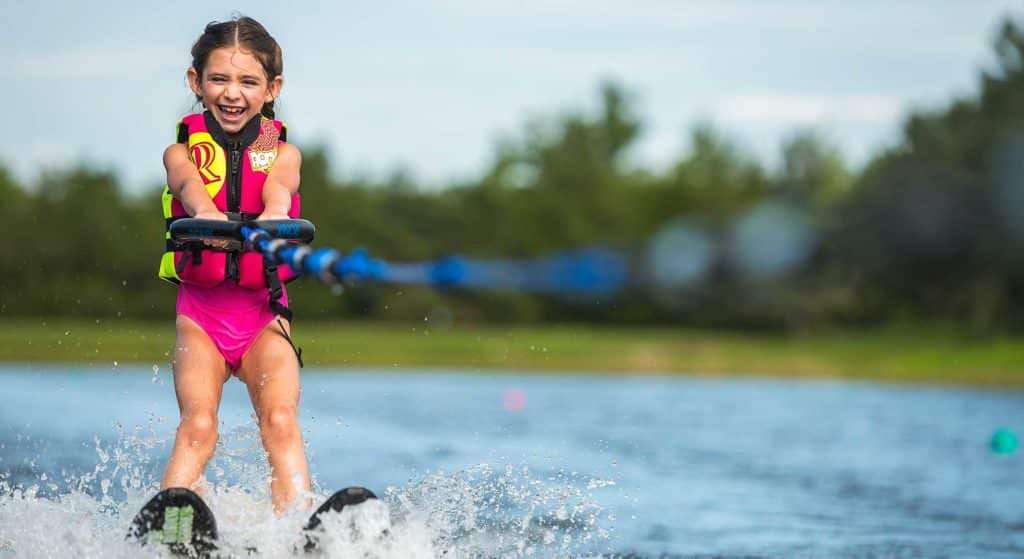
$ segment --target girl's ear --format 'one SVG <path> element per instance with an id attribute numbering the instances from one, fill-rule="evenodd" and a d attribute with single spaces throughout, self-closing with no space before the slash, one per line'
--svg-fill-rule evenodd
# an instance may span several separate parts
<path id="1" fill-rule="evenodd" d="M 283 77 L 279 75 L 268 83 L 267 94 L 265 98 L 265 102 L 270 102 L 275 100 L 280 94 L 283 84 Z"/>
<path id="2" fill-rule="evenodd" d="M 197 72 L 193 67 L 189 67 L 186 73 L 186 77 L 190 87 L 194 94 L 201 97 L 201 89 L 200 78 Z"/>

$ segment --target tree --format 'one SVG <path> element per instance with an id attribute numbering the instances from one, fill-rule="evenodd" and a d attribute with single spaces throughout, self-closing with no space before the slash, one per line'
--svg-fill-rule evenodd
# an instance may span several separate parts
<path id="1" fill-rule="evenodd" d="M 782 146 L 782 169 L 776 180 L 783 195 L 799 205 L 809 208 L 824 208 L 843 196 L 850 186 L 851 178 L 837 149 L 827 144 L 817 132 L 807 130 L 799 132 L 791 136 Z"/>

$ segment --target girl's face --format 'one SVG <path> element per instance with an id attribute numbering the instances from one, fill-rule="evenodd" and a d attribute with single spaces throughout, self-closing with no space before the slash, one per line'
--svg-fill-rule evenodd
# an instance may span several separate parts
<path id="1" fill-rule="evenodd" d="M 190 86 L 194 93 L 199 97 L 227 134 L 237 134 L 253 118 L 259 114 L 264 103 L 272 101 L 280 92 L 282 81 L 280 75 L 269 81 L 260 61 L 250 53 L 236 46 L 217 48 L 209 54 L 202 76 L 198 75 L 194 68 L 189 68 L 187 75 Z"/>

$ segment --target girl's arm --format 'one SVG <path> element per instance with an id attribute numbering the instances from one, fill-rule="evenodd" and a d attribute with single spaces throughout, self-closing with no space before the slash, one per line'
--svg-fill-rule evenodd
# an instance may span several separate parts
<path id="1" fill-rule="evenodd" d="M 265 209 L 258 219 L 287 219 L 291 206 L 292 196 L 299 190 L 301 159 L 301 155 L 298 149 L 289 143 L 281 143 L 278 148 L 278 153 L 269 171 L 263 186 L 262 195 Z"/>
<path id="2" fill-rule="evenodd" d="M 165 150 L 163 160 L 167 175 L 167 186 L 174 197 L 180 201 L 188 214 L 196 218 L 226 220 L 226 216 L 216 208 L 199 174 L 198 170 L 188 157 L 187 147 L 183 144 L 177 143 L 170 146 Z"/>

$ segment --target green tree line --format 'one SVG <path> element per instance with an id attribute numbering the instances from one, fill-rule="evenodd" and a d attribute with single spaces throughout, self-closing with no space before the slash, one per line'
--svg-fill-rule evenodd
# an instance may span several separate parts
<path id="1" fill-rule="evenodd" d="M 615 298 L 535 296 L 508 292 L 444 292 L 421 287 L 359 285 L 326 287 L 307 281 L 291 285 L 292 304 L 299 320 L 365 317 L 417 321 L 587 321 L 707 325 L 750 328 L 799 328 L 841 323 L 871 324 L 895 320 L 950 321 L 980 333 L 1019 328 L 1024 299 L 1024 68 L 1024 33 L 1015 21 L 1006 20 L 993 41 L 997 67 L 981 74 L 977 95 L 906 117 L 900 141 L 856 172 L 844 162 L 837 149 L 813 131 L 796 131 L 781 146 L 781 165 L 770 170 L 707 123 L 692 129 L 687 149 L 667 168 L 643 168 L 630 155 L 644 129 L 626 88 L 616 83 L 602 84 L 597 111 L 562 114 L 529 123 L 496 146 L 491 163 L 478 178 L 428 190 L 401 173 L 388 178 L 337 178 L 323 147 L 305 145 L 302 182 L 303 215 L 317 224 L 318 243 L 345 251 L 364 246 L 372 255 L 394 261 L 427 260 L 454 253 L 481 258 L 522 258 L 575 247 L 612 246 L 627 253 L 637 281 Z M 0 219 L 7 233 L 0 237 L 0 316 L 171 317 L 175 290 L 155 277 L 163 246 L 163 227 L 157 195 L 132 196 L 125 193 L 112 172 L 82 166 L 47 172 L 31 184 L 22 184 L 0 167 Z M 735 244 L 738 223 L 769 202 L 784 208 L 811 233 L 807 253 L 781 274 L 745 275 Z M 675 222 L 700 232 L 710 254 L 700 281 L 666 286 L 652 282 L 651 244 Z M 661 255 L 681 271 L 691 251 Z"/>

